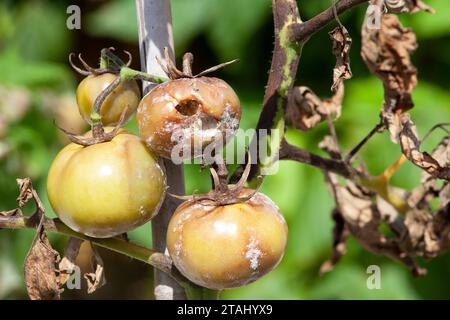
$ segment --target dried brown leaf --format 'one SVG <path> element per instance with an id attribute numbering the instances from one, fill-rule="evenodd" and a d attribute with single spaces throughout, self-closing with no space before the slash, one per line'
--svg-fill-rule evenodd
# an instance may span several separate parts
<path id="1" fill-rule="evenodd" d="M 378 76 L 383 81 L 384 91 L 384 103 L 382 113 L 382 117 L 391 134 L 391 138 L 394 142 L 398 142 L 398 134 L 401 130 L 398 124 L 398 120 L 394 115 L 411 109 L 414 105 L 412 99 L 412 92 L 417 83 L 417 72 L 411 61 L 410 56 L 417 48 L 416 37 L 413 31 L 407 28 L 403 28 L 396 15 L 383 15 L 381 18 L 381 24 L 380 29 L 370 28 L 366 21 L 362 29 L 362 43 L 361 54 L 363 59 L 371 72 Z"/>
<path id="2" fill-rule="evenodd" d="M 433 151 L 431 155 L 435 159 L 439 162 L 442 167 L 450 166 L 450 135 L 444 137 L 438 145 Z"/>
<path id="3" fill-rule="evenodd" d="M 290 124 L 297 129 L 306 131 L 315 127 L 316 125 L 332 116 L 339 119 L 341 113 L 342 103 L 344 95 L 344 88 L 343 81 L 352 77 L 352 74 L 350 66 L 349 53 L 352 41 L 347 30 L 341 25 L 329 33 L 333 46 L 333 53 L 336 58 L 336 64 L 333 71 L 333 83 L 331 90 L 336 93 L 330 98 L 322 100 L 308 87 L 302 86 L 293 88 L 289 96 L 285 117 Z"/>
<path id="4" fill-rule="evenodd" d="M 323 100 L 320 99 L 310 88 L 302 86 L 293 88 L 290 94 L 285 117 L 292 126 L 300 130 L 306 131 L 311 129 L 321 122 L 331 116 L 337 118 L 339 118 L 341 114 L 341 108 L 344 95 L 344 85 L 340 85 L 333 97 Z"/>
<path id="5" fill-rule="evenodd" d="M 439 195 L 440 202 L 439 206 L 442 208 L 443 208 L 449 205 L 450 201 L 450 183 L 446 183 L 443 188 L 440 190 Z"/>
<path id="6" fill-rule="evenodd" d="M 450 199 L 450 191 L 449 182 L 445 183 L 441 188 L 436 177 L 431 176 L 427 171 L 422 171 L 420 184 L 412 190 L 408 198 L 408 202 L 409 206 L 415 208 L 431 210 L 431 201 L 438 196 L 440 200 L 440 207 L 444 207 Z M 450 136 L 446 136 L 441 141 L 436 148 L 432 151 L 431 156 L 438 161 L 441 167 L 448 167 L 450 164 Z"/>
<path id="7" fill-rule="evenodd" d="M 59 282 L 62 287 L 68 280 L 70 276 L 73 272 L 76 265 L 75 262 L 79 252 L 81 244 L 83 243 L 83 240 L 76 238 L 70 237 L 67 243 L 64 251 L 64 255 L 59 264 L 59 269 L 60 275 Z"/>
<path id="8" fill-rule="evenodd" d="M 101 287 L 106 284 L 106 279 L 104 273 L 104 266 L 103 261 L 97 250 L 91 242 L 91 246 L 93 253 L 93 257 L 92 255 L 91 262 L 92 272 L 84 274 L 84 278 L 86 279 L 88 287 L 88 293 L 91 294 Z"/>
<path id="9" fill-rule="evenodd" d="M 29 297 L 33 300 L 51 300 L 60 299 L 60 294 L 62 291 L 59 285 L 59 275 L 57 267 L 60 259 L 58 252 L 52 248 L 43 226 L 44 217 L 42 214 L 41 218 L 41 222 L 38 228 L 30 250 L 25 258 L 24 269 L 25 283 Z"/>
<path id="10" fill-rule="evenodd" d="M 36 211 L 34 215 L 37 216 L 39 222 L 42 214 L 44 214 L 45 209 L 37 193 L 33 188 L 32 182 L 30 178 L 24 178 L 22 179 L 18 178 L 16 180 L 19 187 L 19 195 L 17 199 L 19 206 L 17 214 L 22 214 L 21 210 L 30 199 L 33 199 L 36 205 Z"/>
<path id="11" fill-rule="evenodd" d="M 351 78 L 352 74 L 350 66 L 350 61 L 349 56 L 352 40 L 347 30 L 344 26 L 340 25 L 330 32 L 329 35 L 332 41 L 333 45 L 332 51 L 336 58 L 336 64 L 333 70 L 333 84 L 331 88 L 332 92 L 336 92 L 343 83 L 343 81 Z"/>
<path id="12" fill-rule="evenodd" d="M 369 69 L 382 80 L 384 88 L 384 103 L 381 113 L 381 117 L 389 132 L 394 143 L 400 143 L 403 154 L 413 163 L 435 178 L 450 180 L 450 166 L 438 162 L 434 157 L 425 152 L 420 151 L 420 140 L 417 134 L 415 126 L 406 112 L 414 106 L 412 99 L 412 93 L 417 83 L 417 73 L 415 67 L 411 64 L 410 54 L 414 52 L 417 47 L 416 38 L 412 30 L 402 27 L 396 15 L 383 15 L 381 19 L 381 29 L 369 28 L 365 22 L 362 33 L 362 45 L 361 54 Z M 421 200 L 420 194 L 416 194 L 414 201 Z"/>
<path id="13" fill-rule="evenodd" d="M 19 195 L 17 199 L 20 208 L 22 208 L 29 200 L 33 198 L 33 190 L 32 183 L 30 178 L 24 178 L 22 179 L 18 178 L 16 180 L 19 187 Z"/>
<path id="14" fill-rule="evenodd" d="M 335 207 L 332 212 L 332 217 L 334 222 L 333 233 L 332 255 L 330 259 L 326 261 L 321 265 L 319 273 L 322 275 L 326 273 L 331 271 L 334 267 L 340 260 L 342 256 L 346 254 L 346 241 L 348 237 L 349 232 L 344 219 L 340 211 Z"/>
<path id="15" fill-rule="evenodd" d="M 414 276 L 422 276 L 426 274 L 426 270 L 419 267 L 414 259 L 414 252 L 404 247 L 404 243 L 417 238 L 409 234 L 405 237 L 397 238 L 389 238 L 380 232 L 379 226 L 384 222 L 388 222 L 391 228 L 403 229 L 403 225 L 399 228 L 394 224 L 399 221 L 390 221 L 382 214 L 388 214 L 388 212 L 380 212 L 377 204 L 373 202 L 373 198 L 362 195 L 358 195 L 354 188 L 349 188 L 352 184 L 348 182 L 347 188 L 341 186 L 337 187 L 338 201 L 340 205 L 341 211 L 350 231 L 366 249 L 375 253 L 384 255 L 403 263 L 409 268 Z"/>
<path id="16" fill-rule="evenodd" d="M 419 267 L 413 258 L 424 250 L 417 246 L 418 240 L 423 239 L 424 228 L 421 229 L 414 225 L 415 219 L 410 219 L 410 225 L 405 225 L 404 221 L 395 208 L 380 197 L 347 179 L 344 184 L 340 182 L 337 175 L 325 171 L 326 181 L 332 193 L 338 210 L 343 221 L 335 221 L 333 251 L 332 258 L 321 266 L 321 272 L 326 272 L 332 269 L 345 251 L 345 232 L 351 233 L 367 250 L 390 257 L 406 265 L 416 277 L 426 274 L 426 270 Z M 337 151 L 336 141 L 328 135 L 319 145 L 321 149 L 326 151 L 331 155 Z M 388 186 L 389 193 L 400 199 L 406 199 L 407 193 L 401 189 Z M 380 230 L 380 224 L 387 224 L 398 237 L 391 238 L 384 235 Z M 345 230 L 340 227 L 345 224 Z M 408 227 L 412 230 L 410 235 Z"/>
<path id="17" fill-rule="evenodd" d="M 398 116 L 400 123 L 401 131 L 399 135 L 401 148 L 404 155 L 417 166 L 424 170 L 433 177 L 448 180 L 450 180 L 450 167 L 447 161 L 441 164 L 432 156 L 426 152 L 420 152 L 420 146 L 421 144 L 414 124 L 411 120 L 408 114 L 403 114 Z M 448 158 L 448 152 L 443 152 L 444 156 Z"/>

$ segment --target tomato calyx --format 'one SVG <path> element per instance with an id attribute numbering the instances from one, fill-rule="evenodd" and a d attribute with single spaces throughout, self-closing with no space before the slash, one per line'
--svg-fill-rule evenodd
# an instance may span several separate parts
<path id="1" fill-rule="evenodd" d="M 167 46 L 164 49 L 164 56 L 165 64 L 157 58 L 157 60 L 163 70 L 171 80 L 174 80 L 182 78 L 197 78 L 213 72 L 226 66 L 235 63 L 239 61 L 239 59 L 235 59 L 212 67 L 205 70 L 193 76 L 192 70 L 192 66 L 194 59 L 193 53 L 187 52 L 183 55 L 182 70 L 179 70 L 170 55 Z"/>
<path id="2" fill-rule="evenodd" d="M 107 73 L 110 73 L 119 75 L 121 68 L 126 67 L 130 67 L 132 60 L 132 56 L 128 51 L 124 50 L 124 52 L 128 57 L 127 63 L 125 62 L 113 53 L 115 49 L 112 47 L 108 48 L 103 48 L 101 51 L 100 64 L 99 68 L 93 68 L 82 58 L 81 54 L 78 54 L 78 58 L 83 66 L 83 68 L 78 67 L 73 61 L 74 53 L 69 53 L 69 62 L 71 66 L 74 70 L 80 74 L 85 76 L 94 75 L 99 75 Z"/>
<path id="3" fill-rule="evenodd" d="M 89 146 L 105 142 L 111 141 L 118 133 L 121 126 L 124 122 L 127 109 L 125 109 L 122 113 L 119 121 L 117 125 L 111 131 L 107 132 L 105 131 L 103 126 L 101 122 L 98 122 L 92 125 L 92 137 L 88 137 L 80 135 L 77 135 L 68 131 L 61 127 L 57 126 L 59 130 L 66 134 L 66 135 L 70 141 L 79 145 L 85 146 Z"/>
<path id="4" fill-rule="evenodd" d="M 250 154 L 248 154 L 248 161 L 244 171 L 243 172 L 241 177 L 237 183 L 233 184 L 228 184 L 228 171 L 225 163 L 223 159 L 216 158 L 216 163 L 217 169 L 210 167 L 211 176 L 213 180 L 214 189 L 207 193 L 182 196 L 168 193 L 175 198 L 196 202 L 208 202 L 208 205 L 218 206 L 222 206 L 245 202 L 251 199 L 254 195 L 258 193 L 260 185 L 262 180 L 260 176 L 257 179 L 257 188 L 250 193 L 242 196 L 245 184 L 250 173 L 251 165 Z"/>

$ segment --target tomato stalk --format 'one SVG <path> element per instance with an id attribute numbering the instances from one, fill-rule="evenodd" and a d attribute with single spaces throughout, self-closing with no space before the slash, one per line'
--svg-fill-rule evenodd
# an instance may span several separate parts
<path id="1" fill-rule="evenodd" d="M 68 227 L 58 219 L 51 219 L 45 218 L 44 225 L 46 231 L 72 237 L 91 242 L 98 246 L 132 258 L 150 265 L 168 274 L 178 282 L 183 284 L 188 281 L 180 273 L 171 271 L 171 263 L 170 258 L 165 255 L 154 250 L 143 247 L 124 240 L 122 237 L 102 238 L 93 238 L 77 232 Z M 28 217 L 19 216 L 17 217 L 4 217 L 0 216 L 0 228 L 11 229 L 36 229 L 36 221 Z"/>

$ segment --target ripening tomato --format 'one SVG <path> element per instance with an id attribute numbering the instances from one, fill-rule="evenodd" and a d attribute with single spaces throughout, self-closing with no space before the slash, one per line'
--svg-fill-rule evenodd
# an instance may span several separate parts
<path id="1" fill-rule="evenodd" d="M 148 145 L 157 155 L 167 158 L 171 158 L 174 147 L 178 146 L 175 155 L 185 159 L 194 156 L 194 148 L 198 147 L 200 156 L 202 150 L 209 145 L 224 141 L 225 145 L 238 128 L 241 114 L 240 101 L 233 89 L 221 79 L 209 77 L 200 77 L 198 78 L 181 78 L 158 85 L 143 98 L 139 105 L 137 113 L 138 127 L 141 135 Z"/>
<path id="2" fill-rule="evenodd" d="M 251 199 L 244 202 L 227 205 L 213 205 L 209 200 L 187 201 L 180 205 L 175 212 L 168 226 L 167 245 L 170 255 L 175 265 L 181 273 L 191 281 L 201 286 L 218 290 L 242 286 L 256 280 L 271 271 L 282 259 L 287 241 L 287 224 L 276 206 L 267 196 L 258 192 Z M 243 196 L 249 195 L 254 190 L 244 189 L 241 192 Z"/>
<path id="3" fill-rule="evenodd" d="M 135 80 L 125 80 L 111 93 L 107 97 L 101 106 L 100 113 L 103 125 L 113 125 L 119 122 L 122 112 L 128 107 L 125 117 L 125 121 L 129 119 L 136 110 L 138 106 L 141 97 L 138 85 Z M 94 104 L 96 99 L 104 89 L 106 89 L 116 78 L 118 76 L 111 73 L 104 73 L 106 74 L 94 75 L 89 75 L 80 82 L 76 91 L 76 97 L 80 113 L 87 123 L 92 123 L 90 116 L 93 110 Z"/>
<path id="4" fill-rule="evenodd" d="M 47 183 L 47 190 L 50 203 L 55 212 L 64 223 L 74 230 L 90 236 L 100 238 L 109 237 L 129 231 L 143 224 L 153 217 L 158 211 L 163 199 L 165 191 L 165 173 L 155 157 L 138 137 L 121 128 L 118 134 L 110 141 L 85 147 L 72 143 L 61 150 L 53 162 L 49 171 Z M 106 132 L 113 129 L 106 127 Z"/>

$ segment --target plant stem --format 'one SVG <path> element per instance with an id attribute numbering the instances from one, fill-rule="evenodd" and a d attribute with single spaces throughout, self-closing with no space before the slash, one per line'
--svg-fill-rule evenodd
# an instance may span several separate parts
<path id="1" fill-rule="evenodd" d="M 204 288 L 191 285 L 189 285 L 185 287 L 185 291 L 187 299 L 190 300 L 203 300 L 203 289 Z"/>
<path id="2" fill-rule="evenodd" d="M 335 9 L 337 14 L 340 14 L 349 9 L 356 6 L 367 2 L 367 0 L 342 0 L 336 3 L 335 8 L 331 7 L 307 21 L 304 23 L 300 23 L 294 24 L 290 26 L 290 37 L 292 41 L 301 42 L 307 41 L 313 34 L 319 31 L 324 27 L 331 22 L 335 20 L 334 9 Z"/>
<path id="3" fill-rule="evenodd" d="M 107 57 L 105 53 L 105 49 L 101 50 L 101 54 L 100 61 L 99 65 L 100 69 L 107 69 L 109 65 L 109 62 Z"/>
<path id="4" fill-rule="evenodd" d="M 108 87 L 103 90 L 97 97 L 94 103 L 93 111 L 91 115 L 91 119 L 94 121 L 98 120 L 100 114 L 101 108 L 104 102 L 110 93 L 111 93 L 119 86 L 121 81 L 120 77 L 116 76 L 118 77 L 112 82 L 108 85 Z"/>
<path id="5" fill-rule="evenodd" d="M 123 67 L 120 72 L 120 76 L 122 80 L 133 79 L 138 79 L 154 83 L 163 83 L 168 81 L 169 79 L 165 77 L 162 77 L 153 75 L 143 72 L 132 69 L 128 67 Z"/>
<path id="6" fill-rule="evenodd" d="M 272 0 L 272 7 L 274 23 L 274 27 L 275 43 L 270 70 L 264 97 L 262 109 L 260 114 L 255 133 L 250 144 L 250 150 L 258 150 L 260 145 L 269 145 L 271 150 L 267 158 L 257 157 L 257 163 L 253 165 L 250 173 L 248 182 L 251 184 L 261 173 L 262 169 L 270 173 L 274 161 L 278 152 L 279 144 L 284 136 L 285 129 L 284 112 L 286 108 L 289 93 L 294 83 L 301 52 L 303 44 L 291 41 L 289 35 L 290 25 L 302 23 L 297 6 L 296 0 Z M 261 133 L 271 129 L 278 130 L 278 137 L 273 137 L 269 135 L 261 137 Z M 241 170 L 236 170 L 233 175 L 232 181 L 236 180 Z"/>
<path id="7" fill-rule="evenodd" d="M 172 277 L 177 279 L 177 281 L 184 282 L 187 280 L 180 275 L 171 271 L 171 259 L 159 252 L 126 241 L 119 237 L 107 238 L 93 238 L 77 232 L 68 227 L 58 219 L 51 219 L 45 218 L 44 227 L 46 231 L 60 234 L 92 242 L 98 246 L 111 250 L 118 253 L 140 261 L 150 265 L 164 272 L 169 273 Z M 19 217 L 4 217 L 0 216 L 0 229 L 35 229 L 37 226 L 35 221 L 29 217 L 17 216 Z"/>
<path id="8" fill-rule="evenodd" d="M 203 288 L 203 296 L 202 294 L 203 300 L 219 300 L 219 296 L 220 292 L 219 290 L 215 290 L 206 288 Z"/>

